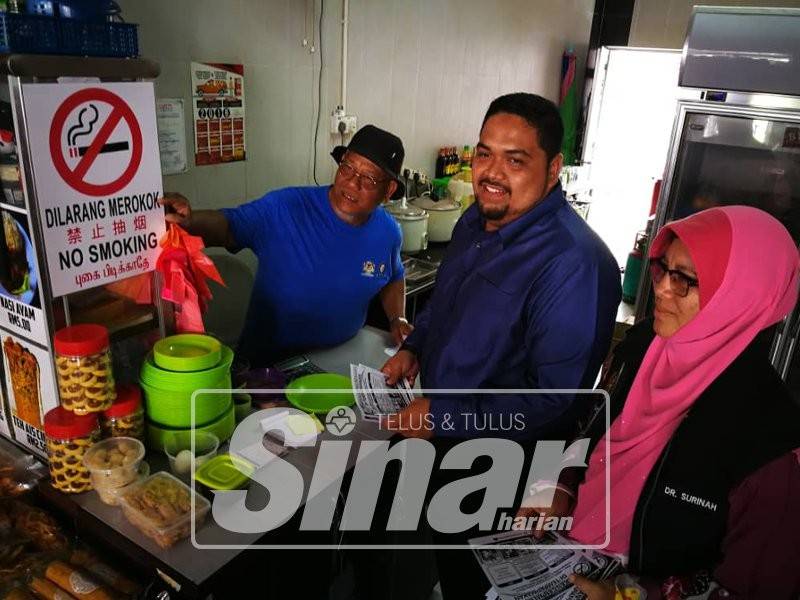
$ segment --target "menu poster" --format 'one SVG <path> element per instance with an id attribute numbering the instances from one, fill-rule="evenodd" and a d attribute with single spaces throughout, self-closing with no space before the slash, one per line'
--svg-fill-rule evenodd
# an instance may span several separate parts
<path id="1" fill-rule="evenodd" d="M 243 64 L 200 63 L 191 62 L 191 76 L 193 111 L 193 124 L 195 147 L 195 164 L 199 166 L 245 160 L 245 136 L 244 132 L 245 112 Z"/>
<path id="2" fill-rule="evenodd" d="M 49 336 L 44 314 L 41 308 L 40 277 L 27 214 L 4 209 L 0 209 L 0 220 L 2 220 L 2 236 L 0 244 L 0 326 L 45 346 L 49 346 Z"/>
<path id="3" fill-rule="evenodd" d="M 1 329 L 0 334 L 6 382 L 6 389 L 9 396 L 8 405 L 14 437 L 20 443 L 42 456 L 46 456 L 45 436 L 43 429 L 43 417 L 50 410 L 58 406 L 59 402 L 56 391 L 53 365 L 49 353 L 31 342 L 13 335 Z"/>

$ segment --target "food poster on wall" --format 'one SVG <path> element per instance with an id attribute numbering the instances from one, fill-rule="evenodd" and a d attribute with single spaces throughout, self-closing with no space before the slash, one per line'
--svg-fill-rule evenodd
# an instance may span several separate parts
<path id="1" fill-rule="evenodd" d="M 154 270 L 161 240 L 165 231 L 164 211 L 157 201 L 163 193 L 153 86 L 151 82 L 104 84 L 23 84 L 22 89 L 23 104 L 29 116 L 28 134 L 46 262 L 53 298 L 107 284 Z"/>
<path id="2" fill-rule="evenodd" d="M 206 165 L 245 160 L 245 110 L 243 65 L 191 62 L 191 77 L 193 105 L 193 125 L 195 141 L 195 165 Z"/>
<path id="3" fill-rule="evenodd" d="M 2 225 L 0 232 L 0 326 L 48 348 L 49 342 L 48 329 L 41 303 L 41 282 L 29 220 L 26 214 L 0 207 L 0 218 Z"/>
<path id="4" fill-rule="evenodd" d="M 56 391 L 52 360 L 48 352 L 27 340 L 0 329 L 0 336 L 8 397 L 8 405 L 14 437 L 20 443 L 42 455 L 46 455 L 45 437 L 43 429 L 43 418 L 48 411 L 58 406 L 59 402 Z"/>

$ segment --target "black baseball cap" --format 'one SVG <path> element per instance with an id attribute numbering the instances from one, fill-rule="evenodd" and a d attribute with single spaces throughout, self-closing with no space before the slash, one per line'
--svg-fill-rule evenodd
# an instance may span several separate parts
<path id="1" fill-rule="evenodd" d="M 358 154 L 371 161 L 389 175 L 398 185 L 391 199 L 401 198 L 405 192 L 405 186 L 399 175 L 404 159 L 404 148 L 401 140 L 396 136 L 373 125 L 369 124 L 358 130 L 353 136 L 348 146 L 336 146 L 330 154 L 338 165 L 341 161 L 346 151 L 350 151 Z"/>

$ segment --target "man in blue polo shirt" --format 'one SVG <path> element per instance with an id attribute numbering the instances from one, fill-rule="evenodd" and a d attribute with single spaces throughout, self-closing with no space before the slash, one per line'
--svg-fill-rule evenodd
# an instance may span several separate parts
<path id="1" fill-rule="evenodd" d="M 258 257 L 258 269 L 238 352 L 254 365 L 262 365 L 307 349 L 337 345 L 352 337 L 364 324 L 369 301 L 378 294 L 398 344 L 412 329 L 404 318 L 405 304 L 404 272 L 400 256 L 401 236 L 399 226 L 380 205 L 389 198 L 403 196 L 403 185 L 398 175 L 404 158 L 404 150 L 400 138 L 369 124 L 356 133 L 347 147 L 339 146 L 331 153 L 339 166 L 332 186 L 294 187 L 271 191 L 261 198 L 237 207 L 218 210 L 192 211 L 187 200 L 178 194 L 166 194 L 162 202 L 168 209 L 167 220 L 182 225 L 191 233 L 201 236 L 207 246 L 223 246 L 234 252 L 249 247 Z"/>

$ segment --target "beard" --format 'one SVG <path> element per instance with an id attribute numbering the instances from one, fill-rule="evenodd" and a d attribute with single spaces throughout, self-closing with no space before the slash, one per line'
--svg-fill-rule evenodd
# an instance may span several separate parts
<path id="1" fill-rule="evenodd" d="M 475 195 L 478 206 L 479 212 L 484 219 L 488 221 L 495 221 L 503 219 L 508 213 L 510 206 L 507 200 L 505 204 L 497 204 L 489 206 L 480 198 L 480 193 L 476 193 Z M 479 181 L 479 188 L 485 185 L 489 185 L 504 190 L 507 196 L 512 192 L 505 184 L 494 181 L 486 176 Z"/>
<path id="2" fill-rule="evenodd" d="M 487 220 L 492 221 L 499 220 L 506 216 L 510 207 L 507 204 L 502 206 L 486 207 L 484 205 L 479 199 L 477 202 L 479 211 L 482 217 Z"/>

